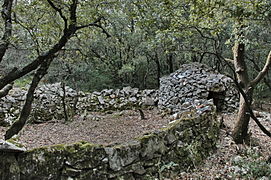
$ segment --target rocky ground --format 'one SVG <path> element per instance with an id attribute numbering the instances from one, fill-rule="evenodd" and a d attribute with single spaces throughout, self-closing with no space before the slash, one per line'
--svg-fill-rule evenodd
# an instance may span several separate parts
<path id="1" fill-rule="evenodd" d="M 224 179 L 252 179 L 271 180 L 271 162 L 267 163 L 266 162 L 269 156 L 271 156 L 271 140 L 268 136 L 264 135 L 253 120 L 251 120 L 250 125 L 250 130 L 252 142 L 248 145 L 239 145 L 235 144 L 231 137 L 232 130 L 234 125 L 235 114 L 223 114 L 224 126 L 220 133 L 220 138 L 217 144 L 217 150 L 209 157 L 199 166 L 194 169 L 187 172 L 182 172 L 177 179 L 201 179 L 215 180 Z M 271 130 L 271 113 L 263 112 L 256 112 L 257 115 L 261 122 L 267 129 Z"/>
<path id="2" fill-rule="evenodd" d="M 124 142 L 148 132 L 164 126 L 169 122 L 168 118 L 162 118 L 160 113 L 156 110 L 148 110 L 144 111 L 146 119 L 142 120 L 138 111 L 132 110 L 110 113 L 93 113 L 86 116 L 76 117 L 73 122 L 64 123 L 63 121 L 57 121 L 38 124 L 28 124 L 16 139 L 29 149 L 41 146 L 63 143 L 70 143 L 82 140 L 102 144 L 108 144 Z M 258 179 L 267 180 L 271 179 L 271 164 L 265 163 L 267 157 L 271 155 L 271 142 L 269 137 L 265 136 L 252 120 L 250 124 L 250 131 L 252 135 L 252 142 L 248 145 L 238 145 L 234 143 L 231 137 L 231 133 L 234 123 L 235 114 L 222 114 L 224 127 L 221 129 L 220 138 L 217 144 L 217 150 L 212 153 L 203 163 L 192 170 L 180 173 L 176 179 Z M 271 131 L 271 114 L 266 112 L 258 112 L 257 115 L 266 127 Z M 6 128 L 0 127 L 0 139 L 2 139 Z"/>

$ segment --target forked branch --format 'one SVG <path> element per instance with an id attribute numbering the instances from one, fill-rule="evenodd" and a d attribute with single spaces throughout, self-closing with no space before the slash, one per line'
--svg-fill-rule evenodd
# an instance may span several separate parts
<path id="1" fill-rule="evenodd" d="M 271 51 L 270 51 L 267 58 L 265 65 L 262 70 L 262 71 L 259 72 L 255 79 L 250 82 L 249 86 L 253 88 L 262 80 L 267 73 L 271 66 Z"/>

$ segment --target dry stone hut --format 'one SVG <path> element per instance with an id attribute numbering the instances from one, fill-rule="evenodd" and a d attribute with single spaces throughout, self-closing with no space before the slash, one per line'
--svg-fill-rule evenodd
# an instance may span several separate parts
<path id="1" fill-rule="evenodd" d="M 235 88 L 232 80 L 226 76 L 213 71 L 205 65 L 198 63 L 193 63 L 191 64 L 185 64 L 180 67 L 177 71 L 167 76 L 160 79 L 159 99 L 158 106 L 161 108 L 166 108 L 172 110 L 173 112 L 181 109 L 188 104 L 192 104 L 201 100 L 212 100 L 218 111 L 223 112 L 230 112 L 236 110 L 238 103 L 238 92 Z"/>

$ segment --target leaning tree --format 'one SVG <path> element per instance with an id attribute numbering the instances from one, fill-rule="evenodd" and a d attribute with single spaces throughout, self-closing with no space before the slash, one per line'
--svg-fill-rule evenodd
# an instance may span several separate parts
<path id="1" fill-rule="evenodd" d="M 171 0 L 159 0 L 154 3 L 159 5 L 155 8 L 152 8 L 157 14 L 165 11 L 172 10 L 169 12 L 175 15 L 170 18 L 171 25 L 164 30 L 164 32 L 174 32 L 177 39 L 181 35 L 187 33 L 187 39 L 189 39 L 192 45 L 190 46 L 198 46 L 192 44 L 192 40 L 189 35 L 197 33 L 203 38 L 208 39 L 217 44 L 224 41 L 217 41 L 218 37 L 227 35 L 228 40 L 227 41 L 228 47 L 223 46 L 224 51 L 229 52 L 226 48 L 231 49 L 231 53 L 217 52 L 218 48 L 211 49 L 207 47 L 204 49 L 187 49 L 195 53 L 201 51 L 205 54 L 210 54 L 216 57 L 217 61 L 223 61 L 223 64 L 228 65 L 240 93 L 240 100 L 238 114 L 233 132 L 233 138 L 236 143 L 242 143 L 249 137 L 248 130 L 250 118 L 253 118 L 264 133 L 270 137 L 271 137 L 271 133 L 260 123 L 253 113 L 251 106 L 253 98 L 253 92 L 261 80 L 263 80 L 271 66 L 271 51 L 265 54 L 266 58 L 261 58 L 266 64 L 261 68 L 258 66 L 258 74 L 253 78 L 248 67 L 246 48 L 251 47 L 254 41 L 258 39 L 252 39 L 249 35 L 255 26 L 270 26 L 271 18 L 271 2 L 267 0 L 206 0 L 196 0 L 192 1 L 186 0 L 181 1 Z M 253 62 L 259 64 L 261 62 Z M 269 29 L 269 34 L 271 33 Z"/>
<path id="2" fill-rule="evenodd" d="M 271 137 L 271 133 L 264 128 L 255 116 L 251 108 L 253 97 L 253 92 L 255 88 L 264 78 L 271 66 L 271 50 L 266 56 L 265 65 L 254 78 L 250 76 L 246 56 L 246 46 L 249 46 L 251 42 L 247 35 L 254 26 L 255 24 L 267 26 L 270 21 L 271 16 L 270 12 L 271 8 L 269 1 L 255 0 L 257 1 L 243 0 L 239 1 L 235 0 L 203 1 L 199 0 L 190 3 L 192 21 L 196 22 L 197 26 L 213 30 L 217 33 L 221 32 L 224 28 L 228 27 L 231 31 L 231 37 L 228 42 L 232 45 L 232 58 L 223 58 L 231 69 L 238 89 L 240 93 L 240 98 L 238 114 L 233 132 L 233 138 L 236 143 L 243 143 L 248 137 L 248 129 L 250 118 L 253 118 L 266 135 Z M 230 64 L 227 62 L 232 62 L 233 66 Z"/>
<path id="3" fill-rule="evenodd" d="M 24 0 L 18 1 L 8 0 L 4 0 L 1 11 L 3 28 L 2 38 L 0 42 L 0 62 L 3 62 L 4 57 L 9 53 L 9 48 L 15 45 L 11 43 L 13 39 L 19 36 L 22 31 L 26 32 L 33 42 L 36 52 L 31 56 L 35 56 L 32 59 L 28 60 L 29 63 L 22 67 L 15 67 L 9 71 L 3 74 L 0 78 L 0 97 L 6 96 L 11 89 L 14 81 L 34 71 L 35 72 L 32 78 L 32 81 L 28 90 L 25 102 L 20 114 L 19 119 L 15 121 L 5 134 L 5 139 L 8 139 L 19 132 L 24 126 L 31 111 L 31 107 L 34 97 L 34 93 L 39 83 L 46 73 L 52 62 L 58 54 L 65 46 L 71 38 L 83 28 L 94 27 L 102 30 L 102 32 L 106 33 L 105 29 L 101 26 L 102 16 L 98 11 L 98 7 L 99 1 L 91 2 L 76 0 Z M 27 47 L 28 43 L 23 46 Z M 43 41 L 47 38 L 48 41 Z"/>

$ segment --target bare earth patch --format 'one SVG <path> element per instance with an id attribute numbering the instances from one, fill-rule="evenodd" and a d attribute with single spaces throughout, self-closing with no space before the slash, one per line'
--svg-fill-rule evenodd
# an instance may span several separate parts
<path id="1" fill-rule="evenodd" d="M 73 122 L 65 123 L 62 121 L 49 122 L 41 124 L 28 124 L 18 136 L 18 141 L 30 149 L 41 146 L 58 144 L 71 143 L 84 140 L 92 143 L 105 144 L 104 145 L 125 142 L 144 134 L 166 126 L 170 121 L 168 117 L 162 118 L 158 110 L 146 110 L 144 111 L 146 119 L 142 121 L 138 111 L 127 110 L 120 112 L 115 112 L 111 114 L 99 113 L 93 113 L 84 118 L 77 116 Z M 224 127 L 220 131 L 220 138 L 217 144 L 217 150 L 212 153 L 202 164 L 187 172 L 180 173 L 176 179 L 198 180 L 227 179 L 244 179 L 243 176 L 237 176 L 242 174 L 244 170 L 235 165 L 234 161 L 239 158 L 245 159 L 248 161 L 255 161 L 255 159 L 251 159 L 251 153 L 259 154 L 258 160 L 266 160 L 267 157 L 271 155 L 271 143 L 270 138 L 263 134 L 252 119 L 250 123 L 250 131 L 253 139 L 250 145 L 239 145 L 235 144 L 231 137 L 231 135 L 235 120 L 235 114 L 222 114 Z M 270 131 L 271 129 L 271 113 L 259 113 L 258 115 L 262 124 Z M 2 140 L 6 128 L 0 127 L 0 137 Z M 248 180 L 252 178 L 244 178 Z M 262 180 L 267 180 L 271 177 Z"/>
<path id="2" fill-rule="evenodd" d="M 28 124 L 20 133 L 18 137 L 19 138 L 18 142 L 22 143 L 27 149 L 35 148 L 40 146 L 71 143 L 81 141 L 85 141 L 98 144 L 109 144 L 120 143 L 125 142 L 144 134 L 166 126 L 169 122 L 169 118 L 162 118 L 158 110 L 145 110 L 144 113 L 146 119 L 142 120 L 140 116 L 139 111 L 129 110 L 119 112 L 115 112 L 111 114 L 101 113 L 92 113 L 83 118 L 81 117 L 75 117 L 74 121 L 66 123 L 62 121 L 58 121 L 50 122 L 39 124 Z M 0 127 L 0 137 L 2 140 L 6 128 Z"/>

